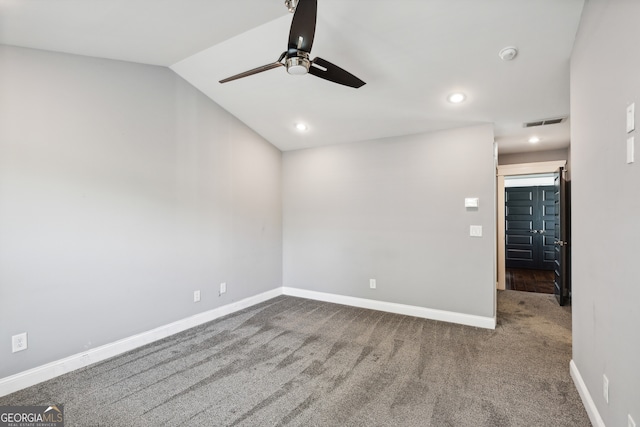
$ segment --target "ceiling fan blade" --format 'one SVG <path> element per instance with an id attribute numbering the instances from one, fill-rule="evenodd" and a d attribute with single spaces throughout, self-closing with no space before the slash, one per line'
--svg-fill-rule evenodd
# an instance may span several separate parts
<path id="1" fill-rule="evenodd" d="M 273 69 L 285 65 L 280 62 L 274 62 L 276 63 L 269 64 L 249 70 L 232 76 L 219 81 L 219 83 L 224 83 L 242 78 Z"/>
<path id="2" fill-rule="evenodd" d="M 288 49 L 300 50 L 309 53 L 312 46 L 315 32 L 317 9 L 317 0 L 299 0 L 295 10 L 290 30 Z"/>
<path id="3" fill-rule="evenodd" d="M 309 73 L 316 76 L 336 83 L 355 88 L 359 88 L 367 83 L 365 82 L 343 69 L 321 58 L 316 57 L 309 68 Z"/>

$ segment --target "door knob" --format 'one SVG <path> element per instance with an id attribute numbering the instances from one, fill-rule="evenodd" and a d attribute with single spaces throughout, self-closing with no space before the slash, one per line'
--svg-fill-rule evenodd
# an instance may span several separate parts
<path id="1" fill-rule="evenodd" d="M 558 240 L 556 241 L 554 241 L 554 245 L 557 245 L 562 247 L 562 246 L 566 245 L 566 242 Z"/>
<path id="2" fill-rule="evenodd" d="M 530 233 L 537 234 L 538 234 L 539 231 L 537 230 L 530 230 Z"/>

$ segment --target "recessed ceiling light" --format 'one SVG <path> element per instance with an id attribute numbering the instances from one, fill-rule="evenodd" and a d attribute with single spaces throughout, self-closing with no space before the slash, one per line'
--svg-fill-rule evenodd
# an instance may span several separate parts
<path id="1" fill-rule="evenodd" d="M 533 144 L 540 142 L 541 140 L 540 138 L 536 136 L 531 136 L 533 137 L 530 137 L 528 141 Z"/>
<path id="2" fill-rule="evenodd" d="M 461 103 L 466 99 L 466 95 L 462 93 L 454 93 L 448 96 L 448 101 L 456 104 Z"/>
<path id="3" fill-rule="evenodd" d="M 298 131 L 303 132 L 308 130 L 308 126 L 306 124 L 302 123 L 297 123 L 296 122 L 295 127 Z"/>

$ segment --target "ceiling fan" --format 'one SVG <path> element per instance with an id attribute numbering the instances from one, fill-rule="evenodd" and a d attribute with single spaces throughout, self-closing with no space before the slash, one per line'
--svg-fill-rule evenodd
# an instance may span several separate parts
<path id="1" fill-rule="evenodd" d="M 285 66 L 289 74 L 298 75 L 310 74 L 332 82 L 355 88 L 363 86 L 365 82 L 343 69 L 319 57 L 310 60 L 309 57 L 314 38 L 317 12 L 317 0 L 299 0 L 295 6 L 295 0 L 287 0 L 286 4 L 290 11 L 295 9 L 290 31 L 287 51 L 283 52 L 276 62 L 252 69 L 221 80 L 220 84 L 249 76 L 283 66 Z"/>

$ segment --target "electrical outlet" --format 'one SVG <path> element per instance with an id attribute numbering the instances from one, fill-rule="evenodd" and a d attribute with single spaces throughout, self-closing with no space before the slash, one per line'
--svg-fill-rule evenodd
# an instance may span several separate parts
<path id="1" fill-rule="evenodd" d="M 194 290 L 194 294 L 193 296 L 194 302 L 199 302 L 201 299 L 201 295 L 200 290 L 196 290 L 195 292 Z"/>
<path id="2" fill-rule="evenodd" d="M 609 403 L 609 381 L 606 375 L 603 375 L 603 395 L 604 399 L 607 404 Z"/>
<path id="3" fill-rule="evenodd" d="M 25 350 L 28 348 L 27 333 L 25 333 L 27 332 L 12 336 L 12 351 L 13 353 Z"/>
<path id="4" fill-rule="evenodd" d="M 628 427 L 636 427 L 636 424 L 631 415 L 632 414 L 628 414 Z"/>
<path id="5" fill-rule="evenodd" d="M 219 294 L 221 295 L 227 292 L 227 287 L 226 282 L 222 282 L 221 284 L 220 282 L 220 289 Z"/>
<path id="6" fill-rule="evenodd" d="M 370 289 L 376 289 L 376 279 L 370 279 Z"/>

